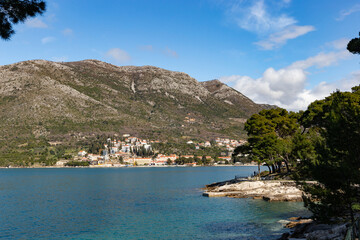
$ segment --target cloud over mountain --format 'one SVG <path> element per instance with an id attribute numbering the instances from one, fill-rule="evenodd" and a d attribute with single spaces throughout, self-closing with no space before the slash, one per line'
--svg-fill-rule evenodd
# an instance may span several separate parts
<path id="1" fill-rule="evenodd" d="M 309 72 L 308 71 L 311 67 L 322 68 L 337 64 L 340 61 L 351 57 L 351 54 L 344 50 L 326 53 L 320 53 L 316 55 L 300 61 L 297 61 L 286 67 L 277 70 L 271 67 L 265 70 L 261 77 L 257 78 L 252 78 L 248 76 L 242 76 L 238 75 L 230 76 L 226 76 L 219 79 L 224 82 L 232 83 L 234 88 L 248 96 L 256 102 L 273 104 L 292 110 L 297 110 L 304 109 L 313 101 L 324 97 L 338 88 L 344 90 L 348 90 L 353 86 L 360 81 L 359 76 L 360 74 L 356 72 L 350 76 L 341 80 L 331 83 L 322 82 L 311 89 L 306 89 Z"/>
<path id="2" fill-rule="evenodd" d="M 117 62 L 118 63 L 122 63 L 127 62 L 131 60 L 131 56 L 125 51 L 119 48 L 113 48 L 109 50 L 108 51 L 105 56 Z"/>

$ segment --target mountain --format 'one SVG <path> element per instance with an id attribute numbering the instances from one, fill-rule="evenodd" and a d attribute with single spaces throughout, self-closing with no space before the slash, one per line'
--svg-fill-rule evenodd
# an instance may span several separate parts
<path id="1" fill-rule="evenodd" d="M 15 143 L 22 142 L 27 143 L 28 139 L 40 139 L 47 141 L 74 142 L 92 136 L 128 133 L 147 138 L 165 140 L 173 138 L 187 138 L 208 139 L 216 137 L 227 137 L 238 138 L 244 135 L 243 124 L 246 119 L 253 114 L 267 107 L 255 103 L 245 96 L 217 80 L 205 82 L 199 82 L 185 73 L 171 71 L 151 66 L 125 66 L 121 67 L 95 60 L 89 60 L 61 63 L 42 60 L 33 60 L 13 64 L 0 67 L 0 134 L 3 144 L 0 149 L 7 149 L 11 141 Z"/>
<path id="2" fill-rule="evenodd" d="M 214 80 L 206 81 L 201 83 L 214 97 L 224 101 L 226 104 L 234 105 L 241 110 L 249 115 L 256 113 L 263 109 L 270 109 L 278 107 L 274 105 L 262 104 L 257 104 L 247 97 L 241 93 L 216 79 Z"/>

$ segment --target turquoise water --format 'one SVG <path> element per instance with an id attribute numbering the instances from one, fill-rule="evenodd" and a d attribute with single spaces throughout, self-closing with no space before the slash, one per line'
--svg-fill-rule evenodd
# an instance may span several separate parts
<path id="1" fill-rule="evenodd" d="M 64 169 L 0 169 L 0 239 L 7 239 L 275 239 L 281 235 L 284 230 L 278 220 L 303 214 L 304 210 L 302 203 L 270 203 L 260 200 L 224 198 L 211 198 L 203 197 L 201 189 L 204 185 L 214 182 L 230 179 L 237 175 L 250 175 L 257 167 L 206 167 L 186 168 L 119 168 L 97 169 L 82 168 Z"/>

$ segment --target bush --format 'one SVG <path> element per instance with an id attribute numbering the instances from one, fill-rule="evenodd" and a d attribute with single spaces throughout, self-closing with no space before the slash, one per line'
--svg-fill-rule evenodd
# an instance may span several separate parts
<path id="1" fill-rule="evenodd" d="M 80 166 L 89 166 L 90 164 L 91 163 L 84 161 L 86 162 L 75 161 L 72 161 L 68 162 L 64 165 L 67 166 L 73 167 Z"/>

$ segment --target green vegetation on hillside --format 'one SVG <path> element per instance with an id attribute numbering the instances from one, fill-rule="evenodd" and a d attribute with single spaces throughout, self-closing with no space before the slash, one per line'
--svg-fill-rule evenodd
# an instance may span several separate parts
<path id="1" fill-rule="evenodd" d="M 186 136 L 201 140 L 215 139 L 217 137 L 231 138 L 246 137 L 242 127 L 246 118 L 262 109 L 261 105 L 256 104 L 235 90 L 221 83 L 215 92 L 207 90 L 204 83 L 200 83 L 186 74 L 166 70 L 150 66 L 140 67 L 120 67 L 94 60 L 86 60 L 78 62 L 58 63 L 41 60 L 34 60 L 2 66 L 0 82 L 4 82 L 0 97 L 0 137 L 0 166 L 26 166 L 34 164 L 51 165 L 57 159 L 64 159 L 59 154 L 51 155 L 45 152 L 50 148 L 49 142 L 60 142 L 55 148 L 72 149 L 72 155 L 82 147 L 89 149 L 100 138 L 126 133 L 143 138 L 169 142 L 169 149 L 179 148 L 178 152 L 185 152 L 186 148 L 171 145 Z M 43 149 L 42 158 L 29 147 L 17 147 L 24 143 Z M 199 151 L 199 155 L 207 154 L 214 155 L 219 151 L 215 149 L 210 152 Z M 234 102 L 234 104 L 225 103 L 224 99 Z M 93 146 L 94 153 L 100 147 Z M 226 91 L 221 91 L 226 86 Z"/>
<path id="2" fill-rule="evenodd" d="M 162 143 L 156 143 L 152 146 L 154 150 L 164 154 L 191 155 L 203 156 L 203 155 L 215 157 L 216 156 L 221 156 L 221 153 L 226 153 L 227 156 L 227 152 L 219 147 L 215 146 L 209 147 L 201 147 L 198 149 L 195 148 L 195 144 L 187 144 L 186 141 L 168 141 L 170 142 Z"/>
<path id="3" fill-rule="evenodd" d="M 74 150 L 67 146 L 52 146 L 43 138 L 37 139 L 33 138 L 29 138 L 25 140 L 20 139 L 11 141 L 5 141 L 0 143 L 0 147 L 2 154 L 0 154 L 0 166 L 18 166 L 27 167 L 35 165 L 47 166 L 51 166 L 55 164 L 57 160 L 64 159 L 69 159 L 74 154 Z"/>

